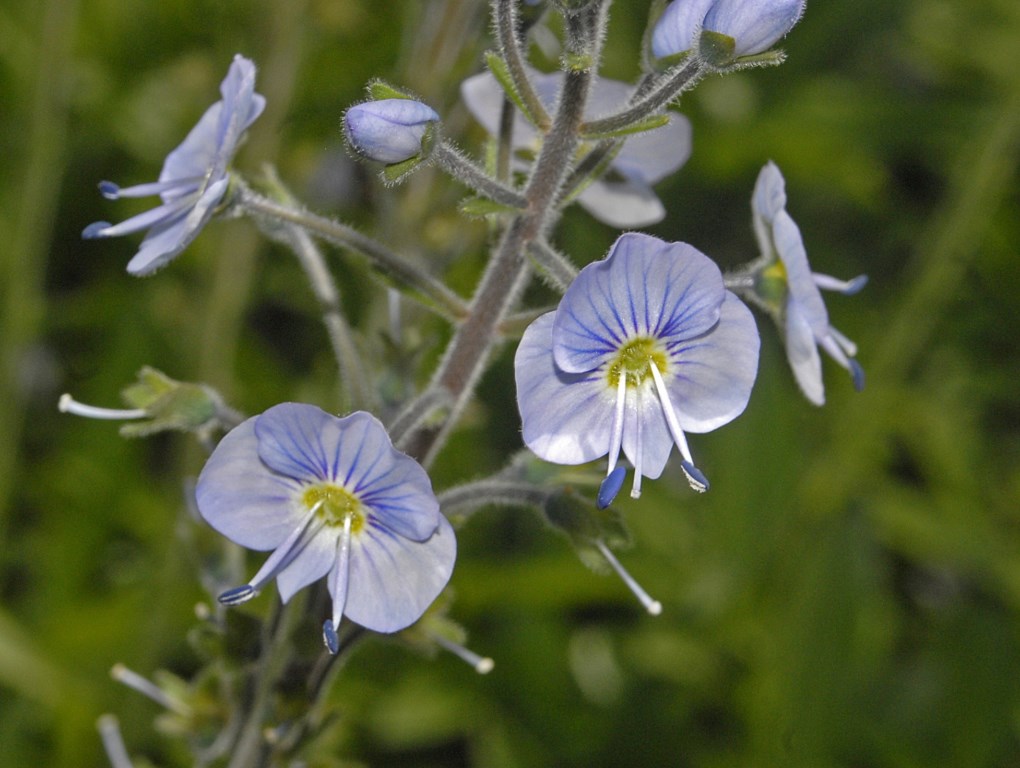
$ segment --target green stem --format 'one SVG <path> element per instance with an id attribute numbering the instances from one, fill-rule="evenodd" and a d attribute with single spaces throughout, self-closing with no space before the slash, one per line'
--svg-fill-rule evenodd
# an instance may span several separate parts
<path id="1" fill-rule="evenodd" d="M 283 227 L 283 238 L 279 237 L 279 231 L 266 232 L 268 236 L 282 240 L 295 254 L 308 279 L 313 292 L 321 307 L 322 316 L 338 367 L 338 381 L 342 394 L 341 411 L 349 411 L 351 407 L 371 409 L 375 402 L 374 394 L 368 384 L 368 378 L 350 328 L 343 315 L 339 291 L 322 254 L 305 229 L 296 225 L 288 224 Z M 280 180 L 272 167 L 266 166 L 264 176 L 271 190 L 280 203 L 293 208 L 299 203 Z"/>
<path id="2" fill-rule="evenodd" d="M 432 158 L 450 175 L 478 193 L 505 206 L 518 209 L 525 209 L 527 202 L 523 195 L 509 186 L 491 177 L 446 141 L 442 141 L 435 148 Z"/>
<path id="3" fill-rule="evenodd" d="M 458 329 L 432 380 L 432 387 L 450 391 L 454 404 L 442 427 L 437 431 L 426 434 L 420 430 L 417 441 L 410 441 L 412 455 L 420 456 L 426 467 L 432 462 L 467 402 L 497 340 L 499 326 L 526 283 L 529 270 L 524 254 L 531 243 L 543 237 L 558 215 L 554 205 L 574 156 L 591 82 L 590 71 L 567 71 L 557 114 L 535 163 L 524 194 L 528 202 L 527 210 L 513 219 L 506 228 L 472 301 L 469 315 Z M 599 38 L 593 41 L 593 50 L 585 53 L 593 60 L 597 59 Z M 499 7 L 508 6 L 508 2 L 500 2 Z"/>
<path id="4" fill-rule="evenodd" d="M 388 276 L 400 284 L 411 289 L 421 298 L 424 305 L 433 309 L 449 319 L 456 320 L 467 315 L 468 311 L 462 299 L 439 281 L 376 241 L 348 226 L 309 212 L 284 206 L 258 194 L 247 188 L 242 188 L 239 193 L 237 204 L 248 213 L 286 223 L 298 225 L 313 235 L 339 246 L 359 253 L 367 257 Z"/>
<path id="5" fill-rule="evenodd" d="M 602 134 L 615 132 L 632 126 L 663 108 L 684 91 L 690 89 L 704 73 L 703 64 L 697 58 L 689 58 L 665 76 L 660 84 L 653 87 L 628 108 L 614 115 L 608 117 L 586 122 L 580 127 L 585 134 Z"/>
<path id="6" fill-rule="evenodd" d="M 495 22 L 500 50 L 515 88 L 531 120 L 541 132 L 545 132 L 549 127 L 551 122 L 545 107 L 534 90 L 523 59 L 518 32 L 517 0 L 497 0 L 495 11 Z"/>

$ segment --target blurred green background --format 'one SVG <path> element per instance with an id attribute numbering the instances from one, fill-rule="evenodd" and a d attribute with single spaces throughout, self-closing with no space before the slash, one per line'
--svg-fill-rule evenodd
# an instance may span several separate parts
<path id="1" fill-rule="evenodd" d="M 332 694 L 342 718 L 336 741 L 323 755 L 372 766 L 954 766 L 1020 766 L 1020 389 L 1017 153 L 1020 148 L 1020 5 L 1013 0 L 815 0 L 784 45 L 790 60 L 781 67 L 708 80 L 681 104 L 694 126 L 694 156 L 659 188 L 671 215 L 651 232 L 692 243 L 730 268 L 754 256 L 748 199 L 758 168 L 772 158 L 786 174 L 790 211 L 801 227 L 815 269 L 845 278 L 865 272 L 872 280 L 861 295 L 828 301 L 832 323 L 858 343 L 869 386 L 855 395 L 845 372 L 826 361 L 827 406 L 816 410 L 798 394 L 771 321 L 759 317 L 764 346 L 758 384 L 743 418 L 692 443 L 714 488 L 702 497 L 688 492 L 674 465 L 639 501 L 621 501 L 636 544 L 620 557 L 665 609 L 659 618 L 645 616 L 618 580 L 593 573 L 529 511 L 501 509 L 478 515 L 461 531 L 452 615 L 470 630 L 470 647 L 497 660 L 494 672 L 482 678 L 446 654 L 430 661 L 394 642 L 368 643 L 350 659 Z M 187 764 L 181 744 L 153 730 L 157 706 L 109 680 L 113 663 L 189 676 L 199 663 L 186 638 L 196 603 L 208 599 L 196 579 L 196 555 L 212 538 L 189 519 L 182 495 L 203 454 L 183 435 L 125 442 L 114 425 L 57 414 L 59 393 L 110 406 L 144 363 L 179 379 L 208 381 L 249 414 L 286 399 L 338 407 L 334 372 L 314 300 L 287 254 L 267 246 L 247 221 L 214 223 L 169 269 L 142 281 L 123 271 L 139 238 L 83 243 L 79 231 L 95 219 L 119 220 L 142 207 L 104 201 L 95 188 L 101 178 L 128 184 L 155 179 L 163 159 L 210 103 L 235 51 L 255 59 L 268 105 L 237 161 L 243 172 L 270 160 L 311 207 L 360 225 L 470 291 L 483 261 L 487 232 L 452 212 L 463 190 L 426 171 L 398 190 L 385 190 L 342 148 L 339 117 L 375 75 L 412 87 L 447 117 L 447 132 L 475 151 L 481 138 L 457 102 L 458 80 L 478 70 L 490 27 L 481 0 L 208 0 L 6 0 L 0 8 L 0 351 L 0 766 L 106 766 L 94 723 L 103 711 L 118 714 L 130 752 L 161 766 Z M 520 444 L 508 348 L 496 361 L 464 426 L 433 473 L 438 489 L 495 470 Z M 356 257 L 330 254 L 351 318 L 372 345 L 385 321 L 383 294 Z M 616 2 L 605 72 L 632 79 L 647 2 Z M 572 210 L 555 241 L 581 263 L 600 258 L 618 233 Z M 407 334 L 426 362 L 438 354 L 443 325 L 407 304 Z"/>

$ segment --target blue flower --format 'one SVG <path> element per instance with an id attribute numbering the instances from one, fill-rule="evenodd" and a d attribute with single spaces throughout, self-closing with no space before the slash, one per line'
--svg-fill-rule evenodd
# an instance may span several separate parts
<path id="1" fill-rule="evenodd" d="M 825 400 L 818 346 L 850 372 L 858 391 L 864 387 L 864 371 L 854 358 L 857 349 L 855 344 L 831 326 L 820 288 L 851 295 L 862 289 L 868 279 L 862 275 L 847 282 L 811 271 L 800 230 L 787 211 L 784 179 L 777 166 L 769 161 L 759 174 L 752 197 L 753 225 L 763 255 L 755 270 L 754 285 L 756 300 L 770 310 L 776 318 L 786 346 L 788 358 L 799 386 L 811 402 L 821 406 Z"/>
<path id="2" fill-rule="evenodd" d="M 683 458 L 682 467 L 692 487 L 705 491 L 708 482 L 694 464 L 684 432 L 709 432 L 729 422 L 745 409 L 756 374 L 760 340 L 751 314 L 744 304 L 725 288 L 719 270 L 710 259 L 686 243 L 668 243 L 646 235 L 631 233 L 620 236 L 605 259 L 586 266 L 567 290 L 557 309 L 535 320 L 523 335 L 515 360 L 518 404 L 522 415 L 524 443 L 541 458 L 560 464 L 581 464 L 609 454 L 607 477 L 598 505 L 607 506 L 623 480 L 616 464 L 621 450 L 635 467 L 631 496 L 639 496 L 642 477 L 659 477 L 675 443 Z"/>
<path id="3" fill-rule="evenodd" d="M 220 88 L 223 98 L 208 109 L 182 143 L 167 156 L 158 181 L 125 188 L 107 181 L 100 183 L 101 193 L 109 199 L 160 195 L 164 204 L 115 225 L 98 221 L 86 227 L 81 236 L 87 239 L 112 237 L 149 229 L 138 252 L 127 265 L 128 272 L 135 275 L 147 275 L 166 265 L 190 244 L 212 216 L 227 190 L 229 180 L 227 168 L 245 131 L 264 110 L 265 98 L 254 92 L 255 66 L 249 59 L 236 55 Z"/>
<path id="4" fill-rule="evenodd" d="M 713 32 L 732 38 L 734 47 L 730 55 L 734 57 L 754 55 L 770 48 L 789 32 L 803 14 L 805 0 L 674 0 L 653 27 L 652 48 L 655 55 L 660 58 L 681 53 L 696 48 L 701 31 Z"/>
<path id="5" fill-rule="evenodd" d="M 579 204 L 600 221 L 619 228 L 648 226 L 665 218 L 665 209 L 651 186 L 675 172 L 687 161 L 691 151 L 691 129 L 689 121 L 681 115 L 670 113 L 670 122 L 662 127 L 629 137 L 613 160 L 607 174 L 589 184 L 577 198 Z M 492 74 L 484 73 L 469 78 L 461 84 L 462 96 L 468 109 L 490 135 L 498 135 L 504 92 Z M 594 83 L 585 114 L 587 119 L 613 114 L 627 104 L 636 88 L 620 81 L 601 79 Z M 538 151 L 541 134 L 519 113 L 513 127 L 512 146 L 519 155 Z M 548 74 L 533 73 L 532 80 L 539 97 L 548 110 L 556 105 L 565 75 L 559 72 Z"/>
<path id="6" fill-rule="evenodd" d="M 196 493 L 199 511 L 212 527 L 245 548 L 273 552 L 250 583 L 220 595 L 220 601 L 232 606 L 250 598 L 275 577 L 284 603 L 298 590 L 326 575 L 334 612 L 323 628 L 328 648 L 337 651 L 336 631 L 343 616 L 369 629 L 390 634 L 415 622 L 444 588 L 452 572 L 456 551 L 455 534 L 440 510 L 427 475 L 417 462 L 394 449 L 382 424 L 367 412 L 357 412 L 339 419 L 309 404 L 283 403 L 242 423 L 223 438 L 200 473 Z"/>
<path id="7" fill-rule="evenodd" d="M 439 116 L 431 107 L 411 99 L 392 98 L 358 104 L 348 109 L 343 118 L 344 133 L 352 148 L 360 154 L 369 159 L 389 164 L 402 162 L 422 154 L 423 148 L 422 143 L 428 129 L 439 120 Z"/>

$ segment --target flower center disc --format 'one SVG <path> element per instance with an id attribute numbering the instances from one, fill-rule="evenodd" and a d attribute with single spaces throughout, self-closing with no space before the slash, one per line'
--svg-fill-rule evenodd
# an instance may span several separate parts
<path id="1" fill-rule="evenodd" d="M 364 525 L 365 515 L 360 500 L 355 496 L 342 487 L 331 484 L 321 484 L 308 487 L 302 495 L 302 501 L 308 510 L 320 504 L 316 514 L 328 526 L 342 526 L 346 517 L 351 517 L 351 533 L 357 532 Z"/>
<path id="2" fill-rule="evenodd" d="M 618 387 L 621 375 L 626 375 L 626 386 L 632 388 L 640 386 L 651 376 L 650 367 L 653 363 L 662 374 L 667 370 L 667 355 L 657 340 L 649 337 L 639 337 L 630 341 L 620 349 L 608 369 L 608 385 L 614 390 Z"/>

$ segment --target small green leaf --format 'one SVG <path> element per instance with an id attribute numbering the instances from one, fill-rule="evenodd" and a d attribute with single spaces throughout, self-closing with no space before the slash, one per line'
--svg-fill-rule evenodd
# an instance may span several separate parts
<path id="1" fill-rule="evenodd" d="M 389 99 L 401 99 L 414 100 L 414 96 L 382 80 L 377 79 L 370 82 L 367 87 L 367 91 L 371 99 L 374 101 Z"/>
<path id="2" fill-rule="evenodd" d="M 519 213 L 519 209 L 508 205 L 496 202 L 486 198 L 478 197 L 468 197 L 461 201 L 459 205 L 460 212 L 468 216 L 475 217 L 483 217 L 489 215 L 493 215 L 512 214 Z"/>
<path id="3" fill-rule="evenodd" d="M 424 158 L 419 155 L 400 162 L 387 165 L 382 169 L 381 174 L 385 183 L 392 185 L 400 182 L 408 175 L 418 168 Z"/>
<path id="4" fill-rule="evenodd" d="M 659 114 L 650 116 L 628 126 L 609 131 L 589 134 L 584 132 L 584 138 L 588 140 L 595 140 L 608 139 L 627 136 L 657 129 L 668 124 L 671 118 L 668 114 Z"/>
<path id="5" fill-rule="evenodd" d="M 509 71 L 505 62 L 497 53 L 490 51 L 485 54 L 486 64 L 508 97 L 516 106 L 533 124 L 537 124 L 536 116 L 530 113 L 516 89 Z"/>

